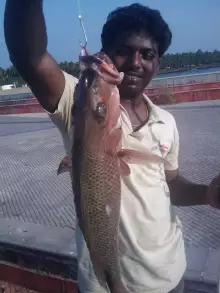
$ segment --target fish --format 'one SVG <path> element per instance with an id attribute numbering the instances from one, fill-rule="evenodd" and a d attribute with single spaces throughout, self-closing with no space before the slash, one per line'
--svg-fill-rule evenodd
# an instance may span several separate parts
<path id="1" fill-rule="evenodd" d="M 58 174 L 68 171 L 72 173 L 72 182 L 76 211 L 78 222 L 88 248 L 95 275 L 100 284 L 107 292 L 116 293 L 127 293 L 128 291 L 121 278 L 120 265 L 120 256 L 127 251 L 119 237 L 120 209 L 121 205 L 121 176 L 129 176 L 131 172 L 129 164 L 142 164 L 150 160 L 156 162 L 160 162 L 161 158 L 147 151 L 143 153 L 130 149 L 126 149 L 122 147 L 122 127 L 120 117 L 121 113 L 120 100 L 120 96 L 118 86 L 123 80 L 123 73 L 117 71 L 111 60 L 106 54 L 100 52 L 94 55 L 82 56 L 80 60 L 84 65 L 76 90 L 72 113 L 73 123 L 73 140 L 72 155 L 63 158 L 58 168 Z"/>

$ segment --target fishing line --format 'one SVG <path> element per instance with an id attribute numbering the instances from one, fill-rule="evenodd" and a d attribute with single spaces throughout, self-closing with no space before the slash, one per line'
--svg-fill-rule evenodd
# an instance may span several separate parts
<path id="1" fill-rule="evenodd" d="M 85 48 L 87 44 L 88 41 L 87 38 L 86 32 L 84 26 L 82 17 L 81 8 L 80 0 L 77 0 L 78 6 L 78 18 L 80 23 L 81 29 L 82 29 L 85 42 L 84 46 L 80 40 L 80 42 L 81 46 Z"/>
<path id="2" fill-rule="evenodd" d="M 77 0 L 78 6 L 78 17 L 81 16 L 81 9 L 80 0 Z"/>

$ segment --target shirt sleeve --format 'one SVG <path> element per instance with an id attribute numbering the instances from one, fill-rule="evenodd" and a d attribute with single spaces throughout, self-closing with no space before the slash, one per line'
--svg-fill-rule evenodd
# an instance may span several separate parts
<path id="1" fill-rule="evenodd" d="M 173 117 L 173 124 L 172 122 L 173 128 L 173 140 L 170 151 L 168 153 L 165 159 L 165 163 L 164 164 L 165 170 L 166 170 L 170 171 L 175 170 L 179 168 L 179 162 L 178 164 L 179 158 L 179 133 L 177 128 L 175 119 Z"/>
<path id="2" fill-rule="evenodd" d="M 50 118 L 54 124 L 58 129 L 62 137 L 65 149 L 67 154 L 71 154 L 72 140 L 72 107 L 74 100 L 74 93 L 77 82 L 78 84 L 78 79 L 71 75 L 65 72 L 63 72 L 65 77 L 65 88 L 60 100 L 56 111 L 52 113 L 50 113 L 46 111 Z"/>

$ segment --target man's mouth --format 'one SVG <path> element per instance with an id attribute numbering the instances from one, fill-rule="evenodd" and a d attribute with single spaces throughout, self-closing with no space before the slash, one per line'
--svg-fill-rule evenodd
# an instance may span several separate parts
<path id="1" fill-rule="evenodd" d="M 141 74 L 140 73 L 132 72 L 125 72 L 124 79 L 125 82 L 127 87 L 130 88 L 135 88 L 140 86 L 140 83 L 142 83 L 142 78 L 143 78 Z"/>
<path id="2" fill-rule="evenodd" d="M 142 78 L 142 76 L 141 75 L 137 73 L 133 73 L 129 72 L 130 73 L 125 73 L 125 76 L 128 84 L 132 85 L 136 85 L 139 84 Z"/>
<path id="3" fill-rule="evenodd" d="M 142 78 L 142 74 L 137 72 L 126 72 L 125 74 L 129 79 L 134 80 L 141 79 Z"/>

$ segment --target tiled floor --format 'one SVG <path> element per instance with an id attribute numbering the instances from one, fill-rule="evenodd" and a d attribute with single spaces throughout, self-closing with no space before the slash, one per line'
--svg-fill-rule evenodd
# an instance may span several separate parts
<path id="1" fill-rule="evenodd" d="M 45 114 L 34 114 L 30 115 L 0 116 L 0 187 L 0 218 L 6 218 L 49 226 L 75 228 L 75 217 L 73 197 L 68 174 L 64 174 L 57 177 L 56 173 L 57 167 L 64 154 L 64 150 L 61 137 L 57 130 Z M 220 172 L 220 107 L 186 109 L 182 108 L 171 110 L 176 119 L 180 135 L 180 172 L 188 179 L 194 182 L 208 184 L 212 178 Z M 219 231 L 220 211 L 208 207 L 194 207 L 178 208 L 177 212 L 182 221 L 185 239 L 186 243 L 196 245 L 215 248 L 220 247 L 220 235 Z"/>

